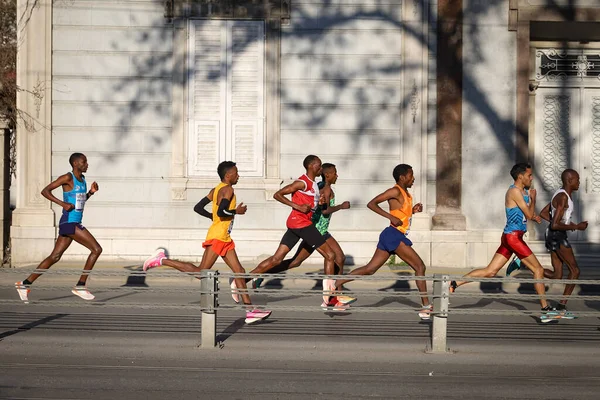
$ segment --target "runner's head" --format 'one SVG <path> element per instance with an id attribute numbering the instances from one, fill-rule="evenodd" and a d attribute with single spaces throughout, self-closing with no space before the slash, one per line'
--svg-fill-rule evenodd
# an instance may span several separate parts
<path id="1" fill-rule="evenodd" d="M 510 172 L 511 177 L 514 179 L 515 183 L 520 182 L 522 183 L 525 189 L 529 189 L 531 185 L 533 180 L 533 176 L 532 169 L 531 165 L 527 163 L 516 163 L 512 168 Z"/>
<path id="2" fill-rule="evenodd" d="M 570 189 L 574 191 L 578 190 L 580 185 L 580 177 L 578 172 L 572 169 L 565 169 L 561 175 L 562 184 L 564 189 Z"/>
<path id="3" fill-rule="evenodd" d="M 238 170 L 235 162 L 229 161 L 222 161 L 218 166 L 217 171 L 220 178 L 222 182 L 232 185 L 236 184 L 238 182 L 239 178 Z"/>
<path id="4" fill-rule="evenodd" d="M 69 158 L 69 162 L 73 170 L 78 170 L 82 172 L 86 172 L 88 168 L 87 158 L 84 154 L 75 152 Z"/>
<path id="5" fill-rule="evenodd" d="M 406 164 L 399 164 L 394 168 L 393 173 L 393 177 L 396 183 L 407 188 L 411 188 L 415 180 L 413 170 L 411 166 Z"/>
<path id="6" fill-rule="evenodd" d="M 306 170 L 307 175 L 311 176 L 314 178 L 321 175 L 322 163 L 318 156 L 314 155 L 309 155 L 304 158 L 303 165 Z"/>
<path id="7" fill-rule="evenodd" d="M 322 172 L 321 176 L 324 182 L 325 182 L 331 185 L 336 183 L 338 177 L 337 172 L 336 166 L 334 164 L 328 163 L 323 163 L 322 166 Z"/>

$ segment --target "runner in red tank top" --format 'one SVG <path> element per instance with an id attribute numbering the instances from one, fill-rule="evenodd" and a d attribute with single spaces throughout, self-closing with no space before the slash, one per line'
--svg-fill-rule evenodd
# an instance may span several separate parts
<path id="1" fill-rule="evenodd" d="M 321 160 L 316 155 L 309 155 L 304 160 L 303 165 L 307 172 L 292 183 L 284 187 L 274 194 L 274 199 L 292 208 L 291 212 L 286 222 L 287 230 L 282 239 L 279 246 L 274 255 L 261 262 L 251 273 L 256 274 L 265 274 L 283 261 L 285 257 L 301 238 L 309 246 L 315 248 L 325 258 L 324 275 L 334 275 L 334 269 L 335 253 L 327 243 L 325 238 L 314 225 L 311 220 L 314 209 L 319 205 L 319 189 L 314 179 L 321 174 L 322 166 Z M 334 288 L 334 279 L 323 279 L 323 307 L 333 306 L 337 309 L 346 307 L 341 304 L 337 305 L 337 298 L 330 295 Z M 284 196 L 291 195 L 291 201 Z"/>

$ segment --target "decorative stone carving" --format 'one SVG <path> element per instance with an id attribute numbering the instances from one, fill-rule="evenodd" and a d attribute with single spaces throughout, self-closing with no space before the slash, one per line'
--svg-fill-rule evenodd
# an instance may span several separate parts
<path id="1" fill-rule="evenodd" d="M 32 93 L 34 97 L 34 102 L 36 109 L 36 118 L 40 119 L 40 111 L 42 102 L 44 97 L 45 89 L 45 82 L 40 80 L 38 76 L 37 81 L 37 82 L 33 88 Z"/>
<path id="2" fill-rule="evenodd" d="M 410 105 L 413 122 L 414 123 L 416 123 L 416 119 L 419 107 L 420 101 L 417 84 L 416 85 L 416 80 L 413 80 L 413 86 L 412 84 L 411 94 Z"/>
<path id="3" fill-rule="evenodd" d="M 172 188 L 171 192 L 172 194 L 172 200 L 186 200 L 187 198 L 187 192 L 186 188 L 182 188 L 178 187 L 176 188 Z"/>

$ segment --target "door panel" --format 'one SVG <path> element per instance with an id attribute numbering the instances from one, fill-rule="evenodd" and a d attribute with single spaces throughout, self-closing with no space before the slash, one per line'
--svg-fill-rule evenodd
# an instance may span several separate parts
<path id="1" fill-rule="evenodd" d="M 582 163 L 579 149 L 581 145 L 580 139 L 581 123 L 581 88 L 539 88 L 536 94 L 535 127 L 535 157 L 536 161 L 534 187 L 538 190 L 537 208 L 538 213 L 549 202 L 553 193 L 562 186 L 560 177 L 563 170 L 567 168 L 580 169 Z M 543 229 L 537 229 L 537 240 L 543 239 Z M 577 199 L 573 198 L 576 210 L 580 209 Z M 574 232 L 570 237 L 578 240 L 578 234 Z M 577 219 L 578 215 L 574 214 L 572 218 Z"/>
<path id="2" fill-rule="evenodd" d="M 582 133 L 583 143 L 581 147 L 583 155 L 583 166 L 579 171 L 581 179 L 581 186 L 578 195 L 580 199 L 581 219 L 589 221 L 588 229 L 580 234 L 583 240 L 595 242 L 600 242 L 600 88 L 583 88 L 582 127 Z"/>

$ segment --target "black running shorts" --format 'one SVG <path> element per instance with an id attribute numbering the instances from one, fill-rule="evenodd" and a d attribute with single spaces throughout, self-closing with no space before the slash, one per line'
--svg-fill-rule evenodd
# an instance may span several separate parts
<path id="1" fill-rule="evenodd" d="M 309 226 L 297 229 L 288 228 L 281 241 L 280 244 L 284 245 L 291 249 L 295 246 L 301 238 L 306 244 L 312 248 L 317 248 L 323 245 L 326 241 L 326 239 L 318 230 L 313 224 L 309 225 Z"/>
<path id="2" fill-rule="evenodd" d="M 568 240 L 567 231 L 552 230 L 548 227 L 545 233 L 545 245 L 548 251 L 553 252 L 558 251 L 561 245 L 566 248 L 572 248 Z"/>

